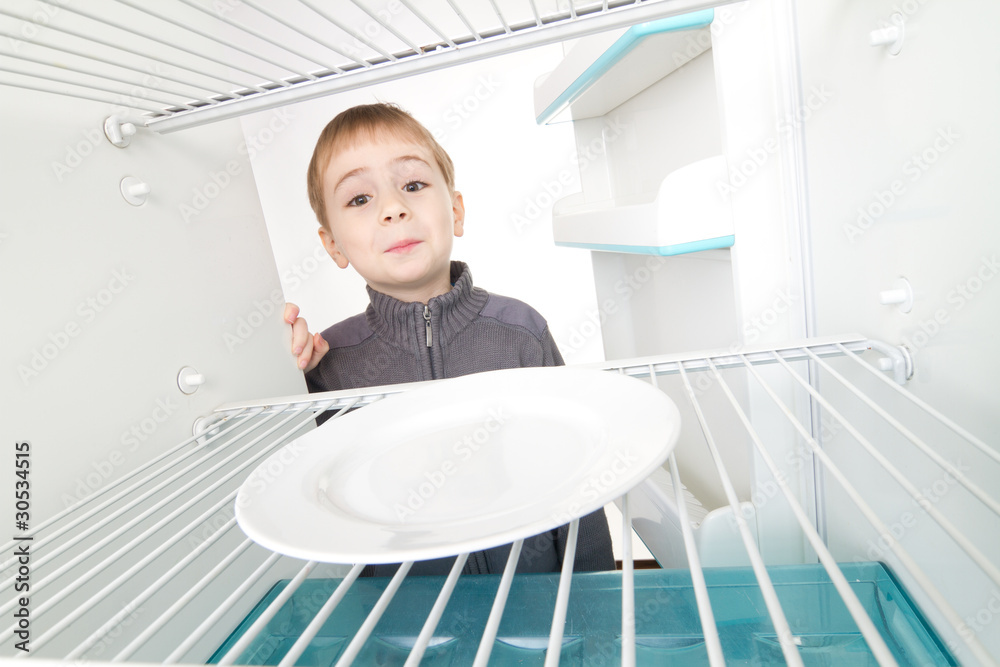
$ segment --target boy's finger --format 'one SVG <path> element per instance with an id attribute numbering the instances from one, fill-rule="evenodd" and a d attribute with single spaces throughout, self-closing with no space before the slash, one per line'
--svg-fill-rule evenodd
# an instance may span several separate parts
<path id="1" fill-rule="evenodd" d="M 319 356 L 325 355 L 329 350 L 329 344 L 323 336 L 319 333 L 315 333 L 313 336 L 313 346 L 315 353 Z"/>
<path id="2" fill-rule="evenodd" d="M 298 357 L 298 368 L 304 370 L 309 363 L 313 352 L 313 341 L 311 336 L 307 336 L 304 346 L 301 353 Z"/>
<path id="3" fill-rule="evenodd" d="M 304 319 L 298 318 L 292 324 L 292 350 L 293 354 L 298 355 L 302 354 L 303 349 L 307 342 L 311 344 L 311 337 L 308 331 L 308 325 Z"/>
<path id="4" fill-rule="evenodd" d="M 329 350 L 329 345 L 320 333 L 316 333 L 311 336 L 312 348 L 311 358 L 309 362 L 303 369 L 307 372 L 312 370 L 319 365 L 320 361 Z"/>
<path id="5" fill-rule="evenodd" d="M 298 315 L 299 311 L 299 307 L 295 304 L 290 302 L 286 302 L 284 310 L 284 320 L 289 323 L 294 323 Z"/>

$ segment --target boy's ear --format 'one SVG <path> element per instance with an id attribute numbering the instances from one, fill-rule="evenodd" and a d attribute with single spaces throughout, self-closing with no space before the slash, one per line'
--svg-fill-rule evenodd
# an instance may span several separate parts
<path id="1" fill-rule="evenodd" d="M 461 193 L 455 190 L 452 195 L 453 204 L 454 234 L 457 237 L 461 237 L 464 233 L 464 227 L 465 213 L 464 201 Z"/>
<path id="2" fill-rule="evenodd" d="M 330 231 L 325 226 L 320 226 L 318 233 L 324 248 L 339 268 L 346 268 L 349 264 L 349 260 L 341 251 L 337 245 Z"/>

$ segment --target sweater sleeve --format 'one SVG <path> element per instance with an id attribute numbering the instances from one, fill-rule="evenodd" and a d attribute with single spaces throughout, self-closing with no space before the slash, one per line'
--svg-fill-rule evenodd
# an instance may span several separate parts
<path id="1" fill-rule="evenodd" d="M 540 341 L 542 346 L 543 358 L 542 366 L 560 366 L 565 365 L 563 358 L 552 336 L 547 325 Z"/>

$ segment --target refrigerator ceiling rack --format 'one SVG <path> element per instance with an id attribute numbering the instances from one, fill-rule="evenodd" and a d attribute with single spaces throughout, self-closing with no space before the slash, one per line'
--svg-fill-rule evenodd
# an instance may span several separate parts
<path id="1" fill-rule="evenodd" d="M 420 73 L 720 5 L 733 0 L 572 0 L 557 3 L 546 0 L 479 0 L 475 2 L 395 0 L 385 3 L 368 0 L 343 0 L 330 4 L 309 0 L 278 3 L 261 0 L 235 2 L 187 0 L 151 4 L 128 0 L 114 0 L 84 5 L 42 0 L 23 1 L 0 8 L 0 34 L 11 46 L 0 60 L 0 84 L 112 103 L 131 110 L 122 115 L 157 132 L 166 133 Z M 146 114 L 142 118 L 130 116 L 136 111 Z"/>
<path id="2" fill-rule="evenodd" d="M 285 651 L 280 665 L 293 665 L 358 577 L 363 564 L 341 566 L 301 561 L 271 553 L 247 540 L 236 525 L 232 504 L 240 484 L 261 461 L 303 432 L 320 412 L 331 411 L 334 418 L 416 384 L 224 405 L 190 438 L 32 530 L 32 590 L 32 655 L 62 659 L 204 662 L 279 576 L 291 581 L 220 661 L 231 665 L 303 583 L 322 576 L 344 577 L 342 582 L 316 609 L 305 631 Z M 870 505 L 854 479 L 858 466 L 845 466 L 825 451 L 822 432 L 781 387 L 788 381 L 800 387 L 868 453 L 865 465 L 878 466 L 953 539 L 969 565 L 1000 587 L 1000 572 L 973 535 L 965 535 L 953 525 L 962 518 L 939 512 L 904 471 L 910 460 L 892 461 L 879 450 L 892 437 L 901 436 L 936 465 L 996 514 L 998 501 L 913 433 L 903 420 L 931 420 L 958 437 L 965 447 L 1000 465 L 997 451 L 918 399 L 861 356 L 868 350 L 892 350 L 886 345 L 857 336 L 813 340 L 775 348 L 735 349 L 645 358 L 601 365 L 604 370 L 633 376 L 661 387 L 669 378 L 681 379 L 683 401 L 693 412 L 713 459 L 786 664 L 801 666 L 800 639 L 793 631 L 754 537 L 749 530 L 713 434 L 721 421 L 703 409 L 707 391 L 721 391 L 729 401 L 729 418 L 738 420 L 791 508 L 803 538 L 821 564 L 879 665 L 898 664 L 843 572 L 830 546 L 816 527 L 814 511 L 786 478 L 729 380 L 728 372 L 746 373 L 796 431 L 820 470 L 840 487 L 884 543 L 887 558 L 937 612 L 945 634 L 961 639 L 950 647 L 984 665 L 998 664 L 941 588 L 938 573 L 925 568 Z M 682 493 L 682 472 L 673 453 L 669 462 L 708 661 L 713 667 L 726 662 Z M 624 665 L 636 664 L 635 593 L 630 539 L 625 539 L 621 592 L 621 660 Z M 557 665 L 570 593 L 576 530 L 574 521 L 558 586 L 544 664 Z M 829 387 L 843 388 L 884 420 L 874 433 L 844 415 L 838 398 L 824 396 L 804 377 L 810 364 Z M 458 579 L 465 556 L 461 556 L 444 584 L 418 636 L 410 638 L 408 665 L 415 665 L 435 639 L 435 627 Z M 500 623 L 521 542 L 513 548 L 485 628 L 473 630 L 481 638 L 475 664 L 486 665 Z M 337 662 L 338 666 L 352 663 L 405 578 L 410 564 L 403 564 Z M 0 607 L 5 622 L 0 629 L 4 647 L 10 647 L 19 624 L 9 622 L 19 603 L 16 597 Z M 12 591 L 19 565 L 16 557 L 3 563 L 3 587 Z M 623 499 L 622 537 L 632 534 L 628 494 Z M 892 416 L 884 407 L 898 399 L 911 407 L 906 416 L 896 407 Z M 847 377 L 853 373 L 870 380 L 876 391 Z M 3 547 L 10 554 L 15 541 Z"/>

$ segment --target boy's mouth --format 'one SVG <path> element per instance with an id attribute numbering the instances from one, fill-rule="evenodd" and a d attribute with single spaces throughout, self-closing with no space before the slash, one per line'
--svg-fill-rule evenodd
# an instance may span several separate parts
<path id="1" fill-rule="evenodd" d="M 407 252 L 422 242 L 414 239 L 404 239 L 394 244 L 385 251 L 387 253 L 394 253 L 399 254 Z"/>

